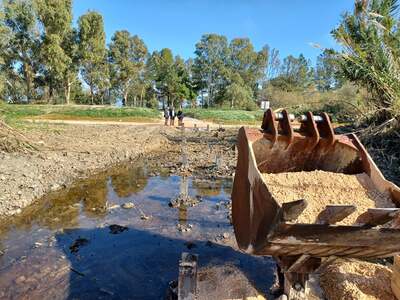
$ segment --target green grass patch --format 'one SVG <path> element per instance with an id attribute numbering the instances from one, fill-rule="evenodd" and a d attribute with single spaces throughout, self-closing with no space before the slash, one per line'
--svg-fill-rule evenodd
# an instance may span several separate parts
<path id="1" fill-rule="evenodd" d="M 263 111 L 259 110 L 255 111 L 235 110 L 223 109 L 188 109 L 184 111 L 185 116 L 196 118 L 196 119 L 210 121 L 215 123 L 228 124 L 257 124 L 261 122 L 263 115 Z"/>
<path id="2" fill-rule="evenodd" d="M 156 110 L 147 108 L 121 108 L 98 106 L 93 107 L 89 106 L 81 106 L 75 105 L 71 106 L 57 105 L 27 105 L 5 104 L 0 104 L 0 115 L 7 123 L 19 123 L 25 119 L 36 119 L 69 120 L 93 120 L 116 121 L 127 121 L 150 122 L 157 121 L 160 117 L 160 112 Z"/>

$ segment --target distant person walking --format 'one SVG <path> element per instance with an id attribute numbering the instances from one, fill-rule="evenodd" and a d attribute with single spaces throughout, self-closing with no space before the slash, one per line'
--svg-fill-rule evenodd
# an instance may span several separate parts
<path id="1" fill-rule="evenodd" d="M 174 121 L 176 116 L 174 107 L 170 107 L 169 111 L 170 125 L 170 126 L 174 126 Z"/>
<path id="2" fill-rule="evenodd" d="M 177 115 L 178 121 L 178 126 L 183 126 L 183 121 L 184 115 L 181 107 L 178 111 Z"/>
<path id="3" fill-rule="evenodd" d="M 168 126 L 169 114 L 169 110 L 167 106 L 164 111 L 165 126 Z"/>

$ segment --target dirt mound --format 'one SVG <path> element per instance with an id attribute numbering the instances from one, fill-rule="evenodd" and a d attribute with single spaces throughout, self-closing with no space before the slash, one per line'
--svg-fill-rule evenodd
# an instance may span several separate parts
<path id="1" fill-rule="evenodd" d="M 348 175 L 340 173 L 336 173 L 321 171 L 314 171 L 310 172 L 293 172 L 274 174 L 263 174 L 263 178 L 266 183 L 269 190 L 278 202 L 283 203 L 303 199 L 307 200 L 308 205 L 304 212 L 297 218 L 297 223 L 314 223 L 319 213 L 324 209 L 326 205 L 355 205 L 357 208 L 355 212 L 338 224 L 347 225 L 354 224 L 358 216 L 369 208 L 382 207 L 395 207 L 389 196 L 381 193 L 375 189 L 371 180 L 367 174 Z"/>
<path id="2" fill-rule="evenodd" d="M 390 284 L 392 272 L 388 267 L 381 265 L 355 260 L 339 260 L 328 266 L 326 270 L 320 277 L 321 286 L 328 300 L 354 300 L 358 299 L 371 300 L 394 300 L 396 299 L 391 290 L 391 284 Z"/>
<path id="3" fill-rule="evenodd" d="M 27 153 L 36 150 L 36 147 L 32 145 L 24 135 L 15 129 L 7 125 L 4 121 L 0 120 L 0 152 L 5 152 L 9 153 L 14 152 L 22 152 Z"/>

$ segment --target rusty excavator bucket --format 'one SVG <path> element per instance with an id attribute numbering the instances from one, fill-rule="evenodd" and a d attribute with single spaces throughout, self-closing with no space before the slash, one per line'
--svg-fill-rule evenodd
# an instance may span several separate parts
<path id="1" fill-rule="evenodd" d="M 329 116 L 324 113 L 320 116 L 315 116 L 310 112 L 298 119 L 284 111 L 278 114 L 269 109 L 264 115 L 261 129 L 249 128 L 240 128 L 238 136 L 238 158 L 232 194 L 232 215 L 235 234 L 238 245 L 243 251 L 256 255 L 273 255 L 284 270 L 296 273 L 309 273 L 327 257 L 378 258 L 392 256 L 400 251 L 400 229 L 396 228 L 396 219 L 399 215 L 400 199 L 400 189 L 390 181 L 386 180 L 361 143 L 354 134 L 344 135 L 335 135 Z M 395 205 L 389 207 L 372 207 L 357 218 L 357 225 L 335 225 L 356 211 L 357 203 L 345 205 L 328 205 L 322 209 L 314 223 L 293 223 L 304 211 L 307 205 L 307 199 L 298 199 L 294 201 L 282 203 L 276 199 L 271 191 L 273 187 L 268 185 L 263 178 L 264 173 L 274 174 L 291 172 L 312 171 L 317 170 L 336 173 L 354 174 L 366 173 L 377 191 L 388 194 Z M 346 193 L 339 189 L 336 193 Z M 326 195 L 320 194 L 321 199 Z"/>

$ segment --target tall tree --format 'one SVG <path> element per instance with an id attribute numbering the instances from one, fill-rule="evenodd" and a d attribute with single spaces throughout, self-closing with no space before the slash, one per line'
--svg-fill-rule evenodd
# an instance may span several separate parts
<path id="1" fill-rule="evenodd" d="M 20 79 L 25 85 L 25 94 L 27 101 L 31 101 L 34 96 L 34 85 L 35 75 L 38 69 L 38 53 L 40 36 L 37 24 L 37 20 L 36 11 L 31 0 L 3 0 L 3 6 L 4 14 L 2 23 L 8 28 L 9 38 L 6 50 L 3 54 L 3 59 L 7 65 L 10 72 L 16 75 L 15 79 L 17 85 Z M 18 68 L 17 72 L 13 72 L 16 66 Z M 13 85 L 15 83 L 9 83 Z"/>
<path id="2" fill-rule="evenodd" d="M 82 73 L 82 77 L 90 88 L 91 102 L 93 105 L 95 96 L 100 96 L 103 102 L 104 96 L 104 91 L 109 87 L 109 71 L 107 61 L 107 54 L 105 36 L 103 18 L 99 13 L 91 11 L 87 13 L 79 18 L 78 22 L 79 30 L 79 53 L 81 61 Z"/>
<path id="3" fill-rule="evenodd" d="M 112 38 L 112 41 L 109 47 L 109 59 L 111 66 L 111 74 L 112 86 L 119 92 L 123 99 L 123 104 L 125 105 L 127 100 L 129 91 L 136 85 L 142 81 L 143 81 L 144 66 L 147 55 L 147 48 L 143 40 L 136 36 L 131 36 L 128 31 L 117 31 Z"/>
<path id="4" fill-rule="evenodd" d="M 269 80 L 273 78 L 278 75 L 279 69 L 280 67 L 279 50 L 272 48 L 271 50 L 269 46 L 264 46 L 267 48 L 268 54 L 267 64 L 266 75 L 266 79 Z"/>
<path id="5" fill-rule="evenodd" d="M 254 90 L 257 86 L 259 80 L 263 79 L 265 72 L 267 64 L 268 56 L 268 50 L 265 46 L 260 52 L 256 52 L 252 44 L 248 38 L 236 38 L 231 41 L 229 47 L 230 60 L 229 61 L 229 66 L 232 71 L 238 73 L 247 86 Z"/>
<path id="6" fill-rule="evenodd" d="M 269 81 L 273 86 L 285 91 L 303 90 L 311 85 L 313 81 L 313 74 L 314 72 L 310 65 L 310 61 L 305 58 L 301 53 L 298 58 L 291 55 L 287 56 L 283 61 L 281 66 L 280 74 L 276 77 Z"/>
<path id="7" fill-rule="evenodd" d="M 319 55 L 317 59 L 315 76 L 317 87 L 320 91 L 327 91 L 338 88 L 343 84 L 343 81 L 339 74 L 338 67 L 339 69 L 339 65 L 337 61 L 337 55 L 333 49 L 324 49 L 324 51 Z"/>
<path id="8" fill-rule="evenodd" d="M 196 56 L 194 63 L 193 70 L 194 78 L 199 91 L 206 90 L 208 95 L 206 105 L 209 106 L 214 104 L 218 97 L 221 97 L 227 84 L 226 77 L 226 71 L 227 61 L 229 58 L 229 51 L 227 37 L 215 34 L 207 34 L 202 36 L 201 40 L 197 43 L 195 52 Z"/>
<path id="9" fill-rule="evenodd" d="M 43 25 L 44 30 L 43 35 L 43 40 L 41 48 L 41 59 L 46 75 L 50 90 L 50 97 L 52 97 L 54 89 L 61 87 L 64 91 L 64 97 L 67 104 L 70 100 L 70 90 L 73 79 L 76 78 L 76 44 L 75 35 L 72 28 L 72 0 L 36 0 L 36 3 L 39 17 Z"/>

